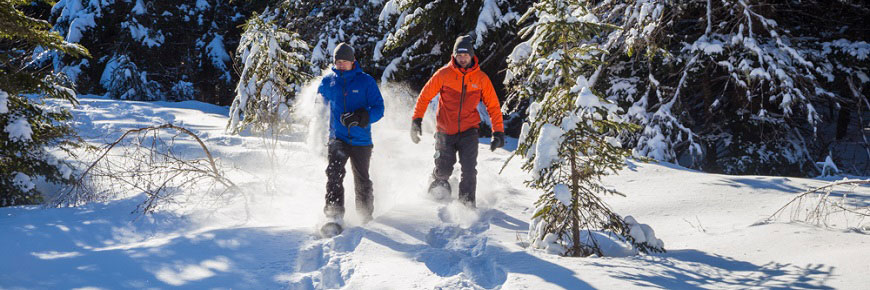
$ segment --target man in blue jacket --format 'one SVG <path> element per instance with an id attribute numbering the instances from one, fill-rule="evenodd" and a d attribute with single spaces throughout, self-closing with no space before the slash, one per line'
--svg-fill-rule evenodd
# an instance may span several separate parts
<path id="1" fill-rule="evenodd" d="M 356 199 L 356 209 L 364 223 L 372 219 L 373 205 L 373 193 L 372 182 L 369 175 L 369 167 L 373 146 L 371 135 L 371 124 L 381 119 L 384 114 L 384 101 L 374 78 L 362 71 L 355 59 L 353 47 L 341 42 L 334 50 L 334 66 L 331 73 L 326 75 L 318 88 L 318 92 L 328 106 L 330 114 L 329 129 L 328 158 L 325 212 L 327 217 L 340 225 L 344 213 L 344 193 L 343 182 L 346 164 L 349 158 L 354 176 Z M 339 225 L 337 232 L 342 231 Z"/>

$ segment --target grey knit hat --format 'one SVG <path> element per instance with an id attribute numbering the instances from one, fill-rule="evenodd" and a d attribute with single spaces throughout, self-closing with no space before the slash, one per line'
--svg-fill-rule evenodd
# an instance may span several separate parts
<path id="1" fill-rule="evenodd" d="M 473 42 L 473 38 L 469 35 L 464 35 L 458 37 L 455 42 L 453 50 L 453 55 L 460 53 L 467 53 L 474 57 Z"/>
<path id="2" fill-rule="evenodd" d="M 333 54 L 334 58 L 334 61 L 339 60 L 344 60 L 353 62 L 355 61 L 354 50 L 351 46 L 343 42 L 338 44 L 334 50 Z"/>

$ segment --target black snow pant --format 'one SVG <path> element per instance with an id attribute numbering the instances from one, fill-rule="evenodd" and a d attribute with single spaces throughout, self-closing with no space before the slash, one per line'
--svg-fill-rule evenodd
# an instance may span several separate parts
<path id="1" fill-rule="evenodd" d="M 459 201 L 474 207 L 476 199 L 476 178 L 477 172 L 476 168 L 478 153 L 478 143 L 479 133 L 477 128 L 473 128 L 457 134 L 451 135 L 439 132 L 435 134 L 436 143 L 435 166 L 433 173 L 433 183 L 448 184 L 447 182 L 453 171 L 453 167 L 457 160 L 457 152 L 461 168 L 461 178 L 458 196 Z"/>
<path id="2" fill-rule="evenodd" d="M 326 193 L 326 204 L 324 210 L 327 216 L 343 216 L 344 212 L 344 191 L 343 182 L 346 172 L 345 167 L 349 158 L 354 177 L 356 197 L 356 207 L 358 214 L 366 217 L 370 217 L 373 211 L 373 188 L 369 173 L 370 160 L 372 152 L 373 146 L 353 146 L 337 139 L 331 139 L 328 145 L 328 165 L 326 171 L 327 176 Z"/>

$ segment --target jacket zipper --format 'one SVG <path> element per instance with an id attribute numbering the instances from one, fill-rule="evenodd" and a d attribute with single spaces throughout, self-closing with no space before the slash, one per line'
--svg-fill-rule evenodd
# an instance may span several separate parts
<path id="1" fill-rule="evenodd" d="M 458 118 L 457 126 L 458 128 L 457 134 L 461 133 L 461 121 L 462 107 L 466 93 L 466 89 L 465 80 L 466 73 L 462 71 L 462 82 L 461 84 L 462 88 L 460 98 L 460 100 Z"/>
<path id="2" fill-rule="evenodd" d="M 344 106 L 343 110 L 345 114 L 348 110 L 347 105 L 347 88 L 346 90 L 347 85 L 346 80 L 343 76 L 344 73 L 341 71 L 339 71 L 339 78 L 342 79 L 342 86 L 343 98 Z M 350 126 L 344 126 L 347 128 L 349 145 L 353 146 L 352 145 L 352 136 L 350 130 Z"/>

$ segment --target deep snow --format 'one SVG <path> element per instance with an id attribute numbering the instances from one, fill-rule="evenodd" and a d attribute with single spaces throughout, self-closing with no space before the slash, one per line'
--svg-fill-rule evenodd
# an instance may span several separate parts
<path id="1" fill-rule="evenodd" d="M 625 193 L 627 197 L 606 197 L 607 202 L 620 214 L 633 216 L 638 222 L 651 225 L 668 250 L 666 254 L 619 257 L 566 258 L 527 248 L 526 233 L 538 193 L 523 186 L 526 176 L 515 159 L 500 175 L 498 171 L 511 153 L 503 149 L 490 153 L 487 139 L 481 139 L 478 172 L 478 210 L 472 211 L 454 203 L 439 203 L 424 196 L 432 166 L 434 114 L 428 112 L 421 144 L 410 143 L 408 132 L 411 100 L 397 100 L 398 91 L 386 90 L 387 117 L 374 125 L 374 152 L 371 171 L 375 188 L 375 220 L 360 227 L 353 211 L 352 178 L 345 178 L 349 229 L 334 239 L 317 239 L 315 232 L 322 215 L 326 164 L 320 143 L 306 134 L 304 128 L 324 128 L 316 123 L 300 125 L 298 134 L 282 137 L 274 153 L 260 137 L 224 135 L 228 109 L 192 101 L 176 103 L 119 101 L 90 96 L 82 98 L 80 107 L 72 109 L 78 130 L 89 142 L 104 143 L 114 139 L 125 129 L 172 122 L 195 131 L 229 170 L 229 176 L 244 188 L 246 198 L 233 198 L 223 207 L 192 201 L 151 216 L 139 217 L 129 214 L 144 197 L 136 193 L 112 202 L 72 208 L 13 207 L 0 209 L 0 288 L 174 288 L 313 289 L 328 288 L 369 289 L 498 288 L 505 289 L 666 288 L 775 288 L 779 287 L 866 289 L 870 267 L 870 235 L 844 228 L 870 227 L 868 220 L 836 219 L 836 229 L 783 221 L 757 225 L 802 190 L 826 183 L 822 180 L 757 176 L 728 176 L 703 173 L 667 164 L 632 163 L 618 175 L 605 178 L 606 183 Z M 856 202 L 870 204 L 870 188 L 862 187 L 850 196 Z M 196 156 L 196 145 L 182 142 L 179 151 Z M 302 116 L 317 116 L 316 107 L 303 105 Z M 508 149 L 516 148 L 516 139 L 510 139 Z M 311 102 L 310 89 L 304 102 Z"/>

